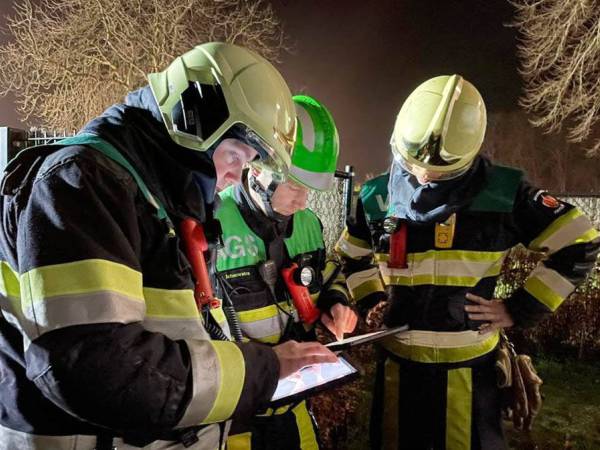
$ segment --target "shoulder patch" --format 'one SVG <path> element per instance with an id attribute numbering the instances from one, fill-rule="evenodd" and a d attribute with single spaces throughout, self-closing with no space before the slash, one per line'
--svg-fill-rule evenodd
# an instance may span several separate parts
<path id="1" fill-rule="evenodd" d="M 532 202 L 536 208 L 549 214 L 554 215 L 558 215 L 566 207 L 564 203 L 544 190 L 539 190 L 534 193 L 531 199 Z"/>

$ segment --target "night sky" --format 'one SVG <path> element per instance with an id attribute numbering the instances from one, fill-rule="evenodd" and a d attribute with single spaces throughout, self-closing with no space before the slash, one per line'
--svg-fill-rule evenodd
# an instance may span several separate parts
<path id="1" fill-rule="evenodd" d="M 515 29 L 503 26 L 511 20 L 512 9 L 506 0 L 395 0 L 362 1 L 358 0 L 332 1 L 321 0 L 271 0 L 283 23 L 294 50 L 293 54 L 285 54 L 279 67 L 294 93 L 303 92 L 314 95 L 328 106 L 336 120 L 340 133 L 342 155 L 339 166 L 353 163 L 359 175 L 384 170 L 390 160 L 389 139 L 395 116 L 405 97 L 422 81 L 435 75 L 457 73 L 464 76 L 480 89 L 490 111 L 515 109 L 522 82 L 517 73 Z M 0 124 L 12 126 L 20 125 L 10 97 L 0 100 Z M 0 13 L 4 25 L 4 15 L 11 11 L 11 0 L 0 0 Z"/>

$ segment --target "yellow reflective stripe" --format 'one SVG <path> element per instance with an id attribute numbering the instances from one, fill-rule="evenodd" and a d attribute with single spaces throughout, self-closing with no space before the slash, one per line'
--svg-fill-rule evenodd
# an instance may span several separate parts
<path id="1" fill-rule="evenodd" d="M 200 317 L 195 301 L 193 291 L 190 289 L 174 290 L 143 287 L 143 292 L 146 305 L 146 316 L 152 318 L 179 318 L 184 319 Z"/>
<path id="2" fill-rule="evenodd" d="M 570 209 L 570 211 L 554 220 L 540 235 L 529 244 L 529 248 L 535 251 L 544 251 L 551 254 L 567 246 L 591 241 L 599 235 L 588 218 L 577 208 Z"/>
<path id="3" fill-rule="evenodd" d="M 20 292 L 19 277 L 17 272 L 13 269 L 10 266 L 6 261 L 0 261 L 0 294 L 11 297 L 20 297 Z"/>
<path id="4" fill-rule="evenodd" d="M 379 277 L 376 279 L 368 280 L 351 290 L 352 296 L 356 303 L 360 301 L 368 295 L 377 292 L 383 292 L 384 288 L 383 284 Z"/>
<path id="5" fill-rule="evenodd" d="M 337 291 L 341 293 L 347 298 L 349 297 L 349 293 L 347 289 L 344 286 L 337 283 L 333 283 L 329 288 L 329 290 L 333 290 Z"/>
<path id="6" fill-rule="evenodd" d="M 473 393 L 472 374 L 472 368 L 465 367 L 465 368 L 452 369 L 448 371 L 447 386 L 446 430 L 446 448 L 454 450 L 470 450 L 471 446 L 472 397 Z"/>
<path id="7" fill-rule="evenodd" d="M 347 229 L 345 229 L 335 246 L 335 251 L 343 256 L 346 256 L 352 258 L 359 258 L 371 255 L 372 251 L 371 246 L 367 242 L 350 235 Z"/>
<path id="8" fill-rule="evenodd" d="M 80 261 L 39 267 L 31 270 L 21 275 L 20 279 L 23 307 L 32 303 L 46 298 L 106 291 L 116 292 L 135 300 L 143 301 L 142 274 L 135 270 L 122 264 L 100 259 L 89 259 Z"/>
<path id="9" fill-rule="evenodd" d="M 476 285 L 480 281 L 482 277 L 471 277 L 449 276 L 419 275 L 414 277 L 398 276 L 382 276 L 383 281 L 387 285 L 415 286 L 420 285 L 427 285 L 452 286 L 471 287 Z M 492 276 L 493 272 L 485 275 L 488 276 Z M 499 270 L 496 274 L 499 274 Z"/>
<path id="10" fill-rule="evenodd" d="M 320 294 L 320 292 L 316 292 L 318 293 L 310 294 L 311 299 L 313 304 L 316 305 Z"/>
<path id="11" fill-rule="evenodd" d="M 220 306 L 216 308 L 211 308 L 210 311 L 211 314 L 217 323 L 221 326 L 223 326 L 227 321 L 227 319 L 223 309 L 222 306 Z"/>
<path id="12" fill-rule="evenodd" d="M 539 263 L 526 280 L 524 286 L 525 290 L 546 306 L 552 311 L 555 311 L 566 298 L 575 290 L 575 286 L 553 269 L 547 268 L 543 263 Z"/>
<path id="13" fill-rule="evenodd" d="M 243 311 L 238 311 L 238 317 L 240 321 L 245 323 L 258 321 L 272 318 L 278 316 L 280 312 L 276 305 L 272 304 L 264 307 Z M 279 305 L 284 311 L 290 312 L 290 308 L 287 302 L 280 302 Z"/>
<path id="14" fill-rule="evenodd" d="M 429 251 L 418 253 L 408 253 L 409 261 L 420 262 L 431 259 L 442 261 L 450 261 L 479 262 L 495 262 L 503 257 L 508 251 L 485 252 L 483 251 L 459 250 L 427 250 Z M 389 254 L 381 253 L 375 254 L 375 258 L 378 262 L 389 261 Z"/>
<path id="15" fill-rule="evenodd" d="M 499 340 L 499 334 L 496 332 L 487 337 L 483 337 L 480 341 L 473 344 L 460 346 L 412 345 L 410 343 L 402 342 L 394 337 L 384 339 L 381 344 L 385 349 L 398 356 L 413 361 L 427 363 L 450 363 L 467 361 L 474 358 L 487 354 L 495 348 Z M 469 335 L 476 336 L 478 332 L 473 332 Z M 433 338 L 435 339 L 435 332 L 430 332 Z M 469 334 L 463 332 L 462 336 Z"/>
<path id="16" fill-rule="evenodd" d="M 356 272 L 348 276 L 346 280 L 346 283 L 349 289 L 352 291 L 366 281 L 370 280 L 379 279 L 379 271 L 377 267 L 372 267 L 367 269 Z"/>
<path id="17" fill-rule="evenodd" d="M 280 341 L 281 337 L 281 333 L 276 334 L 264 337 L 254 338 L 253 337 L 252 341 L 256 341 L 267 344 L 276 344 Z"/>
<path id="18" fill-rule="evenodd" d="M 251 450 L 251 433 L 249 432 L 242 433 L 233 435 L 229 435 L 227 439 L 227 444 L 226 446 L 227 450 Z"/>
<path id="19" fill-rule="evenodd" d="M 395 450 L 398 448 L 399 436 L 399 403 L 400 373 L 400 365 L 388 358 L 384 364 L 384 375 L 385 379 L 384 384 L 383 413 L 384 413 L 382 434 L 384 450 Z"/>
<path id="20" fill-rule="evenodd" d="M 506 251 L 490 252 L 464 251 L 432 251 L 420 253 L 412 253 L 408 255 L 408 267 L 399 269 L 395 268 L 389 268 L 385 260 L 389 255 L 380 255 L 379 268 L 383 279 L 386 284 L 394 284 L 408 286 L 431 284 L 451 286 L 475 286 L 481 278 L 500 274 L 503 260 L 506 255 Z"/>
<path id="21" fill-rule="evenodd" d="M 306 402 L 304 400 L 292 410 L 296 419 L 296 423 L 300 440 L 300 450 L 318 450 L 319 448 L 315 432 L 312 421 L 307 409 Z"/>
<path id="22" fill-rule="evenodd" d="M 342 238 L 354 245 L 365 249 L 371 250 L 371 247 L 368 241 L 361 239 L 351 235 L 348 230 L 349 229 L 345 228 L 342 233 L 341 239 Z"/>
<path id="23" fill-rule="evenodd" d="M 236 344 L 224 341 L 210 341 L 214 349 L 219 365 L 220 382 L 216 395 L 215 401 L 210 411 L 203 422 L 208 423 L 219 422 L 231 417 L 239 401 L 244 384 L 246 368 L 242 352 Z M 209 383 L 209 380 L 194 380 L 195 383 Z M 215 375 L 206 373 L 205 375 Z"/>

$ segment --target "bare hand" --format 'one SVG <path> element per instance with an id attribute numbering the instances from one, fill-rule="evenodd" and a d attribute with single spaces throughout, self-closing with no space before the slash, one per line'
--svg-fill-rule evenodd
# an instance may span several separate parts
<path id="1" fill-rule="evenodd" d="M 344 338 L 344 333 L 349 333 L 355 330 L 358 318 L 355 312 L 348 306 L 337 303 L 330 309 L 329 314 L 325 313 L 321 314 L 321 322 L 335 335 L 337 340 L 340 340 Z"/>
<path id="2" fill-rule="evenodd" d="M 379 329 L 383 326 L 384 316 L 390 304 L 386 301 L 381 301 L 376 305 L 372 308 L 371 308 L 367 314 L 366 321 L 367 326 L 374 329 Z"/>
<path id="3" fill-rule="evenodd" d="M 467 292 L 466 298 L 471 301 L 478 304 L 474 305 L 465 305 L 465 310 L 469 313 L 468 315 L 471 320 L 485 321 L 488 322 L 481 325 L 478 331 L 482 334 L 489 333 L 502 328 L 508 328 L 513 326 L 514 322 L 505 305 L 501 300 L 497 299 L 488 300 L 473 294 Z"/>
<path id="4" fill-rule="evenodd" d="M 318 342 L 298 342 L 291 340 L 273 347 L 280 364 L 280 371 L 279 378 L 282 379 L 306 366 L 319 363 L 333 363 L 338 361 L 337 356 L 327 348 Z"/>

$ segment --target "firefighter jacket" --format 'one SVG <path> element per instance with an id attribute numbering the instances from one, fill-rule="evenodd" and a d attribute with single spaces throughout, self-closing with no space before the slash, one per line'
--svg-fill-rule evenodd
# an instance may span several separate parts
<path id="1" fill-rule="evenodd" d="M 526 279 L 524 286 L 516 290 L 505 303 L 516 325 L 529 326 L 556 310 L 593 267 L 600 244 L 599 233 L 579 209 L 555 198 L 523 181 L 521 171 L 501 166 L 490 166 L 483 187 L 469 204 L 459 210 L 454 218 L 454 231 L 450 244 L 435 237 L 441 228 L 450 224 L 406 222 L 406 268 L 389 268 L 390 235 L 384 231 L 382 223 L 387 214 L 388 173 L 365 182 L 360 192 L 355 221 L 348 224 L 335 248 L 347 261 L 349 290 L 363 312 L 385 297 L 384 290 L 386 285 L 390 306 L 386 319 L 388 325 L 409 324 L 411 331 L 384 341 L 384 347 L 401 358 L 426 363 L 451 363 L 469 360 L 485 354 L 495 348 L 499 334 L 477 334 L 479 323 L 469 319 L 464 307 L 468 302 L 464 295 L 469 292 L 488 299 L 492 298 L 504 258 L 513 246 L 520 244 L 545 256 Z"/>
<path id="2" fill-rule="evenodd" d="M 207 225 L 211 222 L 215 179 L 214 165 L 207 155 L 181 148 L 170 140 L 148 87 L 129 95 L 126 104 L 113 106 L 83 129 L 86 136 L 92 133 L 90 145 L 44 146 L 23 151 L 8 165 L 2 183 L 0 250 L 2 270 L 0 280 L 0 441 L 9 448 L 36 449 L 89 449 L 94 437 L 113 439 L 120 449 L 146 445 L 154 440 L 183 442 L 170 448 L 217 449 L 225 438 L 224 420 L 251 415 L 271 397 L 277 382 L 279 368 L 275 353 L 266 346 L 209 340 L 194 300 L 192 273 L 177 232 L 178 222 L 187 215 Z M 160 216 L 128 166 L 139 176 L 173 223 Z M 125 164 L 101 151 L 102 144 L 123 157 Z"/>
<path id="3" fill-rule="evenodd" d="M 279 220 L 271 219 L 255 206 L 243 185 L 229 188 L 220 194 L 221 202 L 216 215 L 221 224 L 223 245 L 218 254 L 217 265 L 221 288 L 231 300 L 244 339 L 272 344 L 288 339 L 305 340 L 315 337 L 300 324 L 294 322 L 298 316 L 285 285 L 279 276 L 275 284 L 270 288 L 260 274 L 259 265 L 268 259 L 274 260 L 279 275 L 283 267 L 289 267 L 292 262 L 313 268 L 317 277 L 309 287 L 312 299 L 321 311 L 328 311 L 336 302 L 348 304 L 348 294 L 340 267 L 332 261 L 326 261 L 321 221 L 309 208 L 296 212 L 293 216 Z M 306 401 L 264 411 L 250 421 L 234 421 L 228 443 L 228 450 L 256 450 L 282 448 L 304 450 L 318 450 L 318 442 L 315 425 L 308 410 Z"/>
<path id="4" fill-rule="evenodd" d="M 281 221 L 271 219 L 255 207 L 245 188 L 241 186 L 231 187 L 220 194 L 221 203 L 216 215 L 221 223 L 223 246 L 218 253 L 217 268 L 221 282 L 220 287 L 226 290 L 234 305 L 244 337 L 256 341 L 273 344 L 277 343 L 283 338 L 291 338 L 283 335 L 287 325 L 291 326 L 296 314 L 287 289 L 280 275 L 272 291 L 259 274 L 259 265 L 268 259 L 274 260 L 279 275 L 283 267 L 289 267 L 293 261 L 302 266 L 310 266 L 315 270 L 316 278 L 309 286 L 311 297 L 320 310 L 327 311 L 336 303 L 348 304 L 348 295 L 343 276 L 336 263 L 327 261 L 321 223 L 317 216 L 309 209 L 304 209 Z"/>

